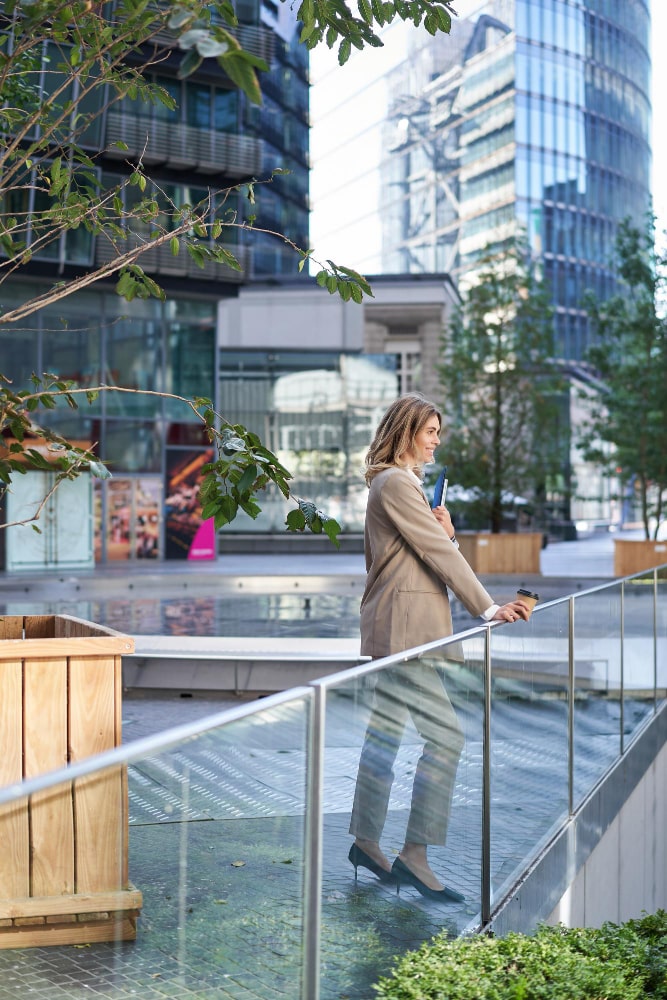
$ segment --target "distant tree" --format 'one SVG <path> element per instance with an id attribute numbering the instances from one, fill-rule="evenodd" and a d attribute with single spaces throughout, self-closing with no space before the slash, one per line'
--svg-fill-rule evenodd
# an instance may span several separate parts
<path id="1" fill-rule="evenodd" d="M 450 467 L 450 481 L 463 486 L 476 497 L 473 507 L 478 518 L 496 534 L 501 530 L 504 511 L 513 495 L 527 499 L 540 514 L 548 481 L 562 470 L 564 442 L 559 435 L 559 413 L 562 382 L 553 358 L 553 324 L 549 299 L 525 240 L 518 238 L 503 252 L 480 260 L 472 285 L 463 292 L 461 305 L 455 311 L 442 339 L 442 363 L 438 371 L 444 392 L 445 434 L 442 459 Z"/>
<path id="2" fill-rule="evenodd" d="M 596 333 L 596 343 L 588 351 L 587 358 L 602 382 L 602 391 L 592 400 L 589 420 L 578 431 L 583 454 L 621 480 L 624 494 L 630 486 L 637 493 L 646 539 L 655 536 L 664 514 L 667 485 L 667 323 L 660 311 L 667 286 L 667 258 L 656 250 L 654 219 L 641 228 L 627 218 L 618 229 L 615 256 L 618 276 L 624 287 L 620 293 L 603 303 L 590 294 L 587 301 L 589 315 Z"/>

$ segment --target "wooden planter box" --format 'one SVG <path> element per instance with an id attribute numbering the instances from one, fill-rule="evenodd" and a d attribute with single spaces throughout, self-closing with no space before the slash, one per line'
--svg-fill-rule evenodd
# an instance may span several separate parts
<path id="1" fill-rule="evenodd" d="M 639 539 L 635 540 L 623 539 L 614 539 L 614 576 L 619 577 L 625 577 L 667 563 L 667 542 Z"/>
<path id="2" fill-rule="evenodd" d="M 0 949 L 134 939 L 142 896 L 128 881 L 128 808 L 126 767 L 120 767 L 60 785 L 0 809 Z M 0 616 L 0 787 L 31 778 L 117 746 L 121 741 L 121 655 L 134 649 L 132 638 L 69 616 Z"/>
<path id="3" fill-rule="evenodd" d="M 543 537 L 540 532 L 511 533 L 494 534 L 485 532 L 473 533 L 463 532 L 457 536 L 462 553 L 474 571 L 479 574 L 540 574 L 540 559 Z"/>

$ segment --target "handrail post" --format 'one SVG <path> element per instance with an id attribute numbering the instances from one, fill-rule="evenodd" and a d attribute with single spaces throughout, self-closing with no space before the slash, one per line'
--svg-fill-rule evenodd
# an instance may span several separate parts
<path id="1" fill-rule="evenodd" d="M 624 670 L 625 608 L 625 579 L 621 583 L 621 589 L 620 594 L 621 598 L 620 621 L 621 628 L 620 639 L 620 700 L 619 711 L 620 737 L 619 752 L 622 756 L 624 752 Z"/>
<path id="2" fill-rule="evenodd" d="M 322 860 L 322 828 L 326 689 L 318 684 L 312 684 L 313 695 L 308 736 L 308 749 L 306 777 L 306 805 L 304 837 L 304 914 L 302 976 L 302 1000 L 319 1000 L 320 990 L 321 908 Z"/>
<path id="3" fill-rule="evenodd" d="M 575 636 L 575 596 L 571 595 L 568 601 L 568 811 L 571 816 L 574 811 L 574 776 L 575 754 L 574 712 L 575 702 L 575 646 L 574 642 Z"/>
<path id="4" fill-rule="evenodd" d="M 484 702 L 482 752 L 483 773 L 482 778 L 482 805 L 481 828 L 482 839 L 481 852 L 481 924 L 483 928 L 490 922 L 491 910 L 491 859 L 490 855 L 491 827 L 491 645 L 490 638 L 492 628 L 488 627 L 485 631 L 484 666 Z"/>
<path id="5" fill-rule="evenodd" d="M 653 569 L 653 636 L 654 658 L 654 688 L 653 709 L 655 715 L 657 713 L 658 701 L 657 693 L 658 685 L 658 587 L 658 567 Z"/>

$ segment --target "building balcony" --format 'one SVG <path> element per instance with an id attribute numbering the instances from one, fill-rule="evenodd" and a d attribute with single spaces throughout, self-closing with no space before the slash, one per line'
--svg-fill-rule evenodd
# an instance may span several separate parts
<path id="1" fill-rule="evenodd" d="M 184 248 L 178 255 L 173 255 L 168 244 L 143 253 L 138 263 L 147 273 L 164 277 L 169 276 L 240 284 L 247 278 L 250 266 L 251 248 L 231 245 L 224 247 L 234 256 L 243 270 L 237 271 L 224 264 L 213 261 L 207 261 L 203 268 L 199 267 Z M 96 241 L 95 258 L 95 265 L 100 266 L 113 260 L 116 254 L 113 246 L 108 242 L 98 237 Z M 137 243 L 129 241 L 120 249 L 125 250 Z"/>
<path id="2" fill-rule="evenodd" d="M 141 157 L 145 164 L 160 164 L 176 170 L 194 170 L 201 174 L 223 175 L 233 180 L 240 180 L 260 173 L 262 161 L 262 141 L 257 137 L 218 132 L 151 118 L 140 117 L 112 111 L 107 114 L 105 143 L 107 156 L 123 160 L 132 157 Z M 114 148 L 111 144 L 121 141 L 128 149 Z"/>
<path id="3" fill-rule="evenodd" d="M 270 29 L 261 26 L 245 25 L 239 25 L 229 32 L 234 36 L 244 50 L 262 59 L 270 66 L 274 58 L 275 48 L 275 35 Z M 155 38 L 156 45 L 175 49 L 178 45 L 178 38 L 176 34 L 168 31 L 162 31 Z"/>

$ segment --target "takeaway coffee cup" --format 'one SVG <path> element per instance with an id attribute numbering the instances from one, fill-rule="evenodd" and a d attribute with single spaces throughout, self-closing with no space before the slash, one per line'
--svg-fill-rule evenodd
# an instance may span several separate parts
<path id="1" fill-rule="evenodd" d="M 525 589 L 518 589 L 517 592 L 516 598 L 527 606 L 532 614 L 532 611 L 539 600 L 539 596 L 538 594 Z"/>

